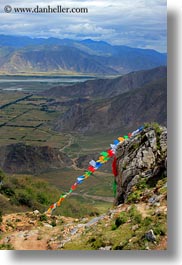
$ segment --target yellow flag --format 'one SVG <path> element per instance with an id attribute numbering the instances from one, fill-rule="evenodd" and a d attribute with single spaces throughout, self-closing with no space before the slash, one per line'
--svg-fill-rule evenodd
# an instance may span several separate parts
<path id="1" fill-rule="evenodd" d="M 123 137 L 119 137 L 118 139 L 121 143 L 122 142 L 125 140 Z"/>

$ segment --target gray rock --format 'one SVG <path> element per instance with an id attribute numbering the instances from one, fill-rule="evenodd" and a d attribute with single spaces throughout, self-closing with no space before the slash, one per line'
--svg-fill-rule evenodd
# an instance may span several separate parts
<path id="1" fill-rule="evenodd" d="M 156 135 L 154 130 L 152 130 L 148 132 L 147 131 L 146 135 L 148 139 L 150 146 L 153 150 L 157 150 L 157 146 Z"/>
<path id="2" fill-rule="evenodd" d="M 43 223 L 44 226 L 48 228 L 53 228 L 53 226 L 47 223 Z"/>
<path id="3" fill-rule="evenodd" d="M 154 196 L 150 198 L 149 198 L 148 202 L 152 204 L 154 204 L 160 201 L 161 196 L 158 196 L 154 194 Z"/>
<path id="4" fill-rule="evenodd" d="M 99 250 L 107 250 L 108 251 L 112 249 L 112 246 L 107 246 L 105 247 L 100 247 Z"/>
<path id="5" fill-rule="evenodd" d="M 37 210 L 35 210 L 32 212 L 36 215 L 39 215 L 41 213 Z"/>
<path id="6" fill-rule="evenodd" d="M 160 146 L 162 153 L 166 153 L 167 151 L 167 144 L 166 146 L 167 140 L 167 131 L 165 128 L 164 131 L 161 133 L 160 138 Z"/>
<path id="7" fill-rule="evenodd" d="M 150 230 L 149 231 L 145 233 L 145 236 L 147 240 L 152 242 L 156 241 L 156 237 L 152 229 Z"/>
<path id="8" fill-rule="evenodd" d="M 151 147 L 147 148 L 145 148 L 147 149 L 143 151 L 143 157 L 142 162 L 143 160 L 143 166 L 146 168 L 151 168 L 152 166 L 153 164 L 154 166 L 155 161 L 155 157 L 153 151 Z"/>

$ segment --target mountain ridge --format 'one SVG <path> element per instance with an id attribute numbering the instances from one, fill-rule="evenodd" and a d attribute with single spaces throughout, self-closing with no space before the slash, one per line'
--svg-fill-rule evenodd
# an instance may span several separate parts
<path id="1" fill-rule="evenodd" d="M 132 71 L 153 68 L 162 65 L 166 65 L 167 59 L 166 54 L 158 52 L 154 50 L 134 48 L 125 46 L 115 46 L 103 41 L 84 40 L 80 41 L 76 40 L 51 38 L 46 39 L 40 38 L 35 38 L 35 39 L 27 37 L 13 36 L 0 35 L 0 60 L 1 64 L 0 71 L 6 73 L 27 73 L 39 71 L 44 72 L 50 71 L 60 73 L 79 73 L 102 74 L 124 74 Z M 43 53 L 41 55 L 35 53 L 34 49 L 39 49 L 39 53 Z M 5 52 L 3 51 L 9 49 L 9 55 Z M 47 47 L 49 47 L 49 53 L 46 53 Z M 16 57 L 17 53 L 22 56 Z M 55 54 L 55 49 L 59 52 Z M 49 68 L 44 67 L 49 64 Z M 61 52 L 63 48 L 65 52 Z"/>
<path id="2" fill-rule="evenodd" d="M 167 67 L 160 67 L 150 70 L 135 72 L 113 79 L 90 80 L 76 85 L 65 87 L 56 87 L 42 93 L 44 95 L 52 98 L 56 98 L 55 104 L 59 102 L 59 99 L 66 97 L 79 97 L 90 99 L 84 102 L 75 101 L 75 104 L 71 105 L 65 113 L 61 114 L 53 126 L 54 130 L 65 132 L 70 130 L 74 132 L 85 133 L 102 133 L 109 128 L 110 131 L 120 131 L 122 127 L 127 131 L 133 129 L 143 123 L 156 121 L 166 126 L 167 116 L 166 104 L 167 96 Z"/>
<path id="3" fill-rule="evenodd" d="M 140 87 L 156 79 L 163 78 L 167 78 L 167 67 L 162 66 L 148 70 L 135 71 L 119 77 L 107 79 L 107 78 L 103 79 L 91 80 L 81 83 L 69 86 L 63 87 L 65 86 L 60 86 L 54 87 L 41 93 L 46 96 L 56 98 L 67 96 L 67 97 L 71 96 L 78 97 L 92 97 L 99 98 L 97 97 L 106 98 L 116 96 L 118 95 Z"/>

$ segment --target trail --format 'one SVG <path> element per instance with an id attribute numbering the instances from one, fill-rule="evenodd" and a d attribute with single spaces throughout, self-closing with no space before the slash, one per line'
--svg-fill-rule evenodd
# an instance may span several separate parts
<path id="1" fill-rule="evenodd" d="M 70 134 L 68 134 L 69 138 L 68 143 L 65 145 L 60 149 L 59 150 L 60 152 L 64 152 L 64 149 L 68 148 L 73 144 L 74 140 L 73 136 Z"/>
<path id="2" fill-rule="evenodd" d="M 101 201 L 113 203 L 113 199 L 114 201 L 113 197 L 106 197 L 94 195 L 90 195 L 86 193 L 81 194 L 79 193 L 73 192 L 72 194 L 77 196 L 81 196 L 86 198 L 90 198 L 94 200 L 93 202 L 95 203 L 95 201 L 99 201 L 97 200 Z"/>
<path id="3" fill-rule="evenodd" d="M 3 236 L 0 240 L 0 244 L 11 244 L 15 250 L 52 250 L 63 249 L 64 245 L 76 237 L 80 236 L 86 228 L 97 224 L 100 220 L 104 219 L 105 215 L 98 216 L 86 221 L 86 223 L 84 219 L 80 220 L 69 217 L 58 216 L 52 217 L 58 222 L 62 221 L 64 225 L 54 227 L 48 222 L 44 222 L 40 225 L 39 217 L 37 217 L 32 213 L 24 213 L 26 214 L 19 213 L 14 214 L 9 214 L 4 216 L 2 225 L 0 230 L 4 232 Z"/>
<path id="4" fill-rule="evenodd" d="M 92 233 L 87 235 L 94 235 L 97 228 L 98 223 L 103 222 L 103 224 L 101 232 L 104 233 L 108 227 L 107 231 L 111 231 L 111 226 L 115 220 L 116 217 L 122 212 L 127 212 L 132 205 L 124 203 L 114 208 L 109 209 L 106 213 L 96 217 L 90 218 L 86 218 L 76 219 L 71 217 L 59 216 L 47 216 L 47 220 L 43 221 L 40 221 L 41 214 L 39 212 L 36 214 L 33 212 L 20 213 L 8 214 L 3 216 L 3 221 L 0 227 L 2 233 L 0 240 L 0 244 L 10 245 L 16 250 L 62 250 L 67 249 L 66 244 L 70 242 L 75 242 L 79 241 L 81 236 L 85 234 L 85 233 L 89 228 Z M 142 214 L 143 218 L 151 215 L 151 210 L 153 210 L 155 214 L 156 209 L 154 208 L 150 208 L 150 204 L 141 202 L 136 204 L 137 210 Z M 167 236 L 162 239 L 156 249 L 166 249 L 167 245 Z M 167 207 L 166 203 L 160 205 L 157 210 L 159 212 L 167 213 Z M 53 220 L 56 226 L 52 225 Z M 165 197 L 163 197 L 164 201 Z"/>
<path id="5" fill-rule="evenodd" d="M 72 159 L 72 166 L 71 166 L 73 169 L 78 171 L 79 170 L 85 170 L 83 168 L 79 168 L 76 163 L 77 159 L 79 158 L 79 154 L 78 153 L 77 157 Z"/>

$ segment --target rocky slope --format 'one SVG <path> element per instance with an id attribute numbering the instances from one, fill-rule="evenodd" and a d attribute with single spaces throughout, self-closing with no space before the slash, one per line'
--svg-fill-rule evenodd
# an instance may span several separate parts
<path id="1" fill-rule="evenodd" d="M 61 131 L 70 131 L 85 133 L 105 132 L 106 130 L 118 132 L 121 131 L 127 131 L 134 130 L 138 126 L 146 122 L 153 122 L 155 121 L 161 124 L 166 125 L 167 121 L 167 82 L 166 78 L 162 78 L 148 83 L 143 86 L 133 90 L 129 92 L 123 93 L 117 96 L 105 99 L 98 100 L 94 101 L 84 104 L 75 104 L 67 111 L 55 122 L 54 129 Z"/>
<path id="2" fill-rule="evenodd" d="M 163 250 L 167 249 L 167 178 L 166 174 L 167 148 L 167 132 L 166 128 L 154 124 L 146 126 L 144 130 L 139 134 L 125 141 L 118 146 L 116 155 L 118 175 L 116 178 L 117 186 L 117 195 L 115 199 L 115 206 L 104 214 L 93 218 L 88 216 L 81 219 L 77 219 L 54 215 L 48 216 L 37 211 L 24 213 L 19 213 L 3 216 L 1 223 L 1 236 L 0 245 L 1 249 L 33 249 L 46 250 L 50 249 L 55 250 L 155 250 Z"/>
<path id="3" fill-rule="evenodd" d="M 50 146 L 35 146 L 27 145 L 23 143 L 19 143 L 15 144 L 12 144 L 4 146 L 1 146 L 0 153 L 0 166 L 5 172 L 14 173 L 27 173 L 32 174 L 36 173 L 44 172 L 49 169 L 56 168 L 62 168 L 71 165 L 72 161 L 68 157 L 67 155 L 59 151 L 59 149 L 48 147 Z"/>
<path id="4" fill-rule="evenodd" d="M 157 80 L 164 78 L 167 78 L 167 68 L 164 66 L 153 68 L 154 69 L 133 72 L 116 78 L 105 79 L 91 80 L 81 83 L 69 86 L 62 86 L 54 87 L 41 93 L 45 96 L 51 97 L 52 98 L 71 97 L 104 98 L 108 98 L 116 96 L 142 87 Z"/>

